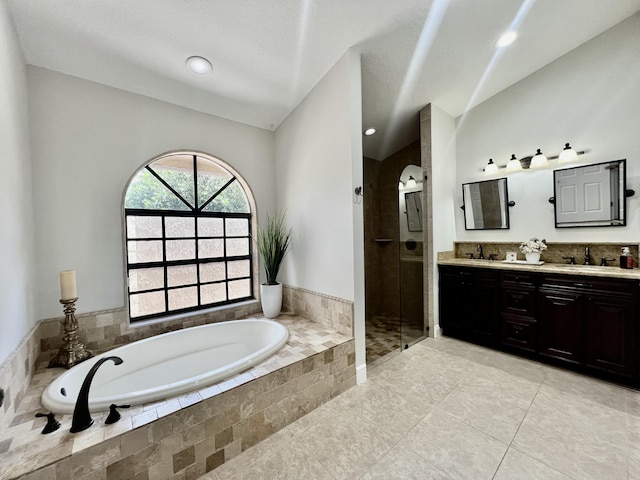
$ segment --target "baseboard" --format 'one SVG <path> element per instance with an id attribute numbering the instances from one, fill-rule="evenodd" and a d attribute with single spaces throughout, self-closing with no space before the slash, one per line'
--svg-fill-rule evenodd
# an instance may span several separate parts
<path id="1" fill-rule="evenodd" d="M 367 378 L 366 365 L 366 364 L 355 367 L 357 368 L 356 369 L 356 383 L 360 385 L 366 383 Z"/>

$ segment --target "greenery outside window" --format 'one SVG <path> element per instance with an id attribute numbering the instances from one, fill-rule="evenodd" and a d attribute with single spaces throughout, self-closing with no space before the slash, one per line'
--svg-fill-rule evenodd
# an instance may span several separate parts
<path id="1" fill-rule="evenodd" d="M 253 286 L 254 267 L 251 241 L 252 217 L 249 200 L 239 179 L 220 161 L 204 154 L 179 152 L 165 155 L 153 161 L 137 172 L 129 183 L 124 200 L 126 266 L 128 283 L 129 312 L 132 321 L 147 319 L 239 302 L 254 298 Z"/>

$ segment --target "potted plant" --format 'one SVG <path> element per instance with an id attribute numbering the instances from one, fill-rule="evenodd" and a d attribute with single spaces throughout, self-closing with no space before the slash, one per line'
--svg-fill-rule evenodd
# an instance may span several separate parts
<path id="1" fill-rule="evenodd" d="M 521 252 L 525 254 L 526 259 L 527 263 L 538 263 L 540 259 L 541 252 L 547 249 L 547 245 L 545 243 L 545 239 L 540 240 L 536 238 L 533 238 L 525 242 L 522 242 L 519 248 Z"/>
<path id="2" fill-rule="evenodd" d="M 266 318 L 274 318 L 278 316 L 281 310 L 282 304 L 282 284 L 277 282 L 277 276 L 282 262 L 289 248 L 292 234 L 292 230 L 286 228 L 284 220 L 284 213 L 277 212 L 272 216 L 267 215 L 267 226 L 263 229 L 258 228 L 258 249 L 266 275 L 266 283 L 261 284 L 261 303 L 264 314 Z"/>

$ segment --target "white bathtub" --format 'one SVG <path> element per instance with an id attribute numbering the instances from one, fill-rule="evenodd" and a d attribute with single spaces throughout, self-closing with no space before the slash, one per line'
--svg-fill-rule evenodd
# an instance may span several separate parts
<path id="1" fill-rule="evenodd" d="M 288 331 L 284 326 L 274 321 L 262 319 L 250 319 L 224 322 L 190 328 L 159 335 L 119 347 L 81 363 L 61 375 L 46 388 L 42 396 L 42 403 L 45 408 L 56 413 L 72 413 L 82 382 L 90 369 L 100 358 L 114 355 L 122 358 L 123 362 L 120 366 L 108 361 L 101 365 L 95 375 L 90 389 L 89 404 L 91 412 L 107 410 L 110 404 L 140 404 L 158 400 L 212 385 L 255 365 L 272 355 L 288 341 Z"/>

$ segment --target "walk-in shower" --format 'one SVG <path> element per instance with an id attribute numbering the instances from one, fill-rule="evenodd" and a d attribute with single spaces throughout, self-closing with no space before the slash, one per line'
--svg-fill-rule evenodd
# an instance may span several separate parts
<path id="1" fill-rule="evenodd" d="M 416 142 L 381 162 L 365 158 L 365 253 L 366 305 L 366 334 L 367 362 L 372 363 L 393 354 L 397 354 L 425 336 L 424 294 L 425 286 L 423 279 L 424 216 L 423 175 L 420 165 L 420 143 Z"/>

